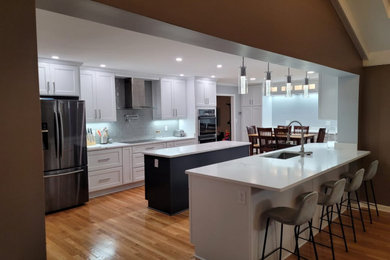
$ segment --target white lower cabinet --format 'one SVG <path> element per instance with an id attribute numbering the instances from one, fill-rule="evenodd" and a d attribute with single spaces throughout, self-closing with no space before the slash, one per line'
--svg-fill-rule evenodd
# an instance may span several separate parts
<path id="1" fill-rule="evenodd" d="M 143 181 L 145 177 L 144 158 L 143 152 L 149 150 L 166 148 L 167 147 L 175 147 L 189 145 L 197 143 L 195 139 L 186 139 L 188 140 L 173 141 L 158 143 L 154 143 L 143 145 L 131 146 L 120 148 L 105 149 L 92 151 L 88 151 L 89 185 L 89 192 L 103 191 L 104 194 L 110 193 L 110 189 L 125 185 Z"/>
<path id="2" fill-rule="evenodd" d="M 106 169 L 94 171 L 90 171 L 89 174 L 89 191 L 95 191 L 109 188 L 117 186 L 122 184 L 122 167 L 116 167 L 114 168 Z"/>

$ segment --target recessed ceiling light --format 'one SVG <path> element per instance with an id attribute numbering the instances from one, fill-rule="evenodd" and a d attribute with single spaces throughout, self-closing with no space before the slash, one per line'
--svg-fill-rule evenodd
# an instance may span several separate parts
<path id="1" fill-rule="evenodd" d="M 54 56 L 56 55 L 50 57 L 53 59 L 59 59 L 59 56 Z"/>
<path id="2" fill-rule="evenodd" d="M 311 74 L 316 73 L 313 71 L 309 71 L 306 73 Z"/>
<path id="3" fill-rule="evenodd" d="M 218 68 L 222 68 L 222 64 L 218 64 L 217 67 Z"/>
<path id="4" fill-rule="evenodd" d="M 215 75 L 211 75 L 211 78 L 215 78 Z"/>
<path id="5" fill-rule="evenodd" d="M 178 62 L 182 62 L 183 59 L 181 57 L 177 57 L 176 60 Z"/>
<path id="6" fill-rule="evenodd" d="M 257 80 L 255 79 L 257 78 L 253 77 L 249 79 L 252 81 Z"/>
<path id="7" fill-rule="evenodd" d="M 181 77 L 185 76 L 183 75 L 185 74 L 180 74 Z"/>
<path id="8" fill-rule="evenodd" d="M 100 64 L 100 67 L 105 68 L 107 66 L 104 64 Z"/>

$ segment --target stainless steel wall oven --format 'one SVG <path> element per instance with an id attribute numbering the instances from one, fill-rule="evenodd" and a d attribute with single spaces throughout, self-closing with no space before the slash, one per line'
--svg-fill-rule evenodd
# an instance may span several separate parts
<path id="1" fill-rule="evenodd" d="M 215 142 L 216 141 L 217 131 L 217 125 L 216 110 L 214 109 L 199 109 L 198 112 L 199 132 L 198 130 L 199 135 L 198 137 L 199 143 Z"/>

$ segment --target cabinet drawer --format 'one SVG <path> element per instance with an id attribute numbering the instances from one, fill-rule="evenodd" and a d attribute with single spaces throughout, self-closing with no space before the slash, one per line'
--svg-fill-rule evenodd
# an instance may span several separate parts
<path id="1" fill-rule="evenodd" d="M 144 165 L 144 154 L 142 153 L 136 153 L 134 154 L 133 155 L 133 167 L 143 167 Z"/>
<path id="2" fill-rule="evenodd" d="M 90 171 L 93 170 L 104 169 L 122 166 L 122 150 L 123 149 L 120 148 L 116 149 L 108 149 L 96 151 L 88 152 L 88 167 Z"/>
<path id="3" fill-rule="evenodd" d="M 117 186 L 122 184 L 122 167 L 117 167 L 115 168 L 102 170 L 94 171 L 89 171 L 89 191 L 95 191 L 113 187 Z"/>
<path id="4" fill-rule="evenodd" d="M 149 150 L 161 149 L 166 147 L 166 144 L 164 143 L 158 143 L 154 144 L 144 145 L 138 146 L 134 146 L 133 149 L 133 153 L 138 153 Z"/>
<path id="5" fill-rule="evenodd" d="M 195 144 L 195 140 L 193 139 L 189 139 L 191 140 L 176 141 L 175 144 L 176 147 L 182 146 L 191 145 Z"/>
<path id="6" fill-rule="evenodd" d="M 175 147 L 175 142 L 171 141 L 173 142 L 167 142 L 166 147 L 168 148 Z"/>
<path id="7" fill-rule="evenodd" d="M 138 168 L 133 168 L 133 179 L 134 183 L 135 181 L 139 181 L 144 180 L 144 177 L 145 171 L 144 167 L 136 167 Z"/>

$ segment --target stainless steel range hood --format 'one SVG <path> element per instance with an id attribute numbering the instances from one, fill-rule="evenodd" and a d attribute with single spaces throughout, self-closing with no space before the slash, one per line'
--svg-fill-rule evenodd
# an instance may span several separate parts
<path id="1" fill-rule="evenodd" d="M 144 79 L 130 78 L 125 78 L 124 81 L 124 98 L 125 96 L 124 108 L 131 109 L 139 109 L 152 108 L 151 102 L 148 102 L 150 98 L 148 94 L 147 93 L 147 86 L 149 83 L 151 87 L 151 82 L 149 81 L 145 81 Z"/>

